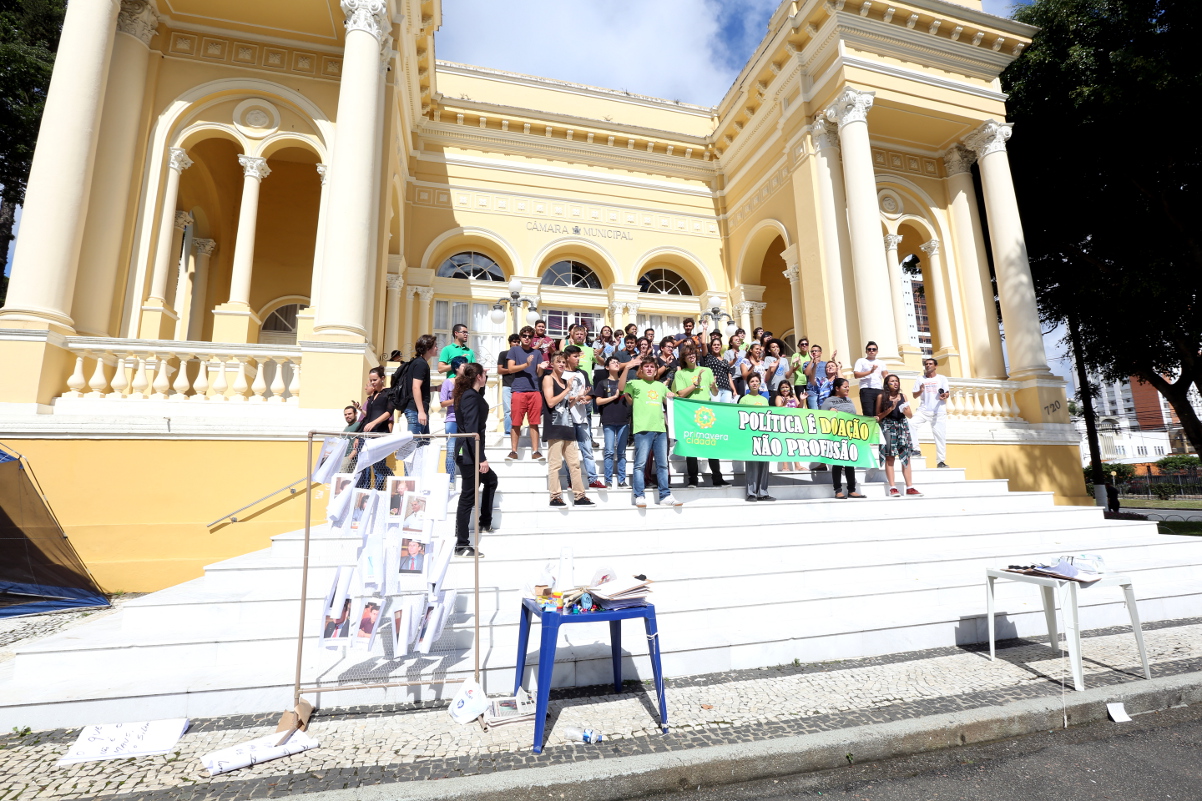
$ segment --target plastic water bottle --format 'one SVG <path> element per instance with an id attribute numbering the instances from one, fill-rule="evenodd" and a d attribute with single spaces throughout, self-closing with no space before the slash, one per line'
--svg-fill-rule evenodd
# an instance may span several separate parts
<path id="1" fill-rule="evenodd" d="M 583 729 L 568 726 L 564 730 L 564 735 L 567 740 L 573 742 L 581 742 L 593 744 L 603 741 L 603 734 L 593 729 Z"/>

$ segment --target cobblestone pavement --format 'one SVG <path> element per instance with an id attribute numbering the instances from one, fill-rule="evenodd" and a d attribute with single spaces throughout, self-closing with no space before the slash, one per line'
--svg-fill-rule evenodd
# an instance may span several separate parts
<path id="1" fill-rule="evenodd" d="M 598 687 L 553 691 L 548 720 L 548 744 L 541 756 L 530 753 L 533 724 L 516 724 L 484 732 L 477 725 L 454 725 L 442 704 L 335 710 L 316 715 L 309 733 L 322 743 L 318 749 L 213 778 L 200 766 L 199 755 L 273 732 L 275 716 L 233 717 L 196 720 L 171 755 L 56 767 L 56 761 L 75 739 L 78 729 L 0 735 L 0 801 L 39 798 L 79 798 L 116 795 L 138 800 L 255 798 L 393 782 L 432 779 L 781 737 L 997 705 L 1028 698 L 1060 695 L 1068 672 L 1067 657 L 1053 655 L 1043 639 L 999 642 L 998 660 L 990 662 L 981 646 L 955 647 L 833 663 L 780 666 L 669 680 L 667 693 L 671 732 L 664 736 L 657 725 L 656 701 L 649 687 L 631 682 L 622 694 Z M 1137 648 L 1128 626 L 1086 632 L 1083 647 L 1087 685 L 1093 687 L 1141 680 Z M 1202 670 L 1202 617 L 1145 625 L 1145 635 L 1154 677 Z M 565 744 L 560 731 L 573 724 L 602 730 L 606 742 L 597 746 Z"/>

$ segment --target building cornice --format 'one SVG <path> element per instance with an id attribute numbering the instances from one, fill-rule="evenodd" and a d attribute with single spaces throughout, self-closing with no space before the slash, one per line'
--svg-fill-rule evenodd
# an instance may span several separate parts
<path id="1" fill-rule="evenodd" d="M 560 91 L 607 100 L 616 100 L 626 103 L 707 118 L 712 118 L 715 108 L 680 102 L 613 89 L 592 86 L 554 79 L 459 63 L 438 60 L 434 63 L 439 72 L 470 77 L 483 77 L 491 80 L 532 87 Z"/>
<path id="2" fill-rule="evenodd" d="M 466 147 L 505 154 L 517 154 L 627 170 L 633 169 L 648 173 L 708 182 L 717 178 L 717 164 L 696 158 L 687 158 L 580 141 L 570 141 L 513 131 L 499 131 L 423 119 L 416 132 L 428 144 Z M 678 185 L 665 182 L 651 182 L 671 191 L 681 191 Z M 594 175 L 583 171 L 572 171 L 580 177 Z M 528 173 L 537 171 L 527 165 L 523 165 Z M 430 154 L 422 153 L 418 158 L 428 158 Z"/>

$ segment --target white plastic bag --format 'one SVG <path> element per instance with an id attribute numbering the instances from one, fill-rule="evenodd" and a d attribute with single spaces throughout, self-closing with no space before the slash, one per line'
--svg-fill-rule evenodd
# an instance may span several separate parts
<path id="1" fill-rule="evenodd" d="M 469 723 L 475 720 L 487 710 L 489 701 L 482 687 L 476 682 L 472 680 L 466 680 L 462 685 L 452 700 L 449 710 L 451 717 L 456 723 L 463 724 Z"/>

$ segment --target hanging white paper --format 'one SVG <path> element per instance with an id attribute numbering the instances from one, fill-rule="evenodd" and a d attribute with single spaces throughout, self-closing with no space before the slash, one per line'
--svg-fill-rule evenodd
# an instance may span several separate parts
<path id="1" fill-rule="evenodd" d="M 348 440 L 336 437 L 328 437 L 324 439 L 316 461 L 316 466 L 311 477 L 311 481 L 323 484 L 330 484 L 333 477 L 337 474 L 343 460 Z"/>
<path id="2" fill-rule="evenodd" d="M 353 488 L 353 477 L 348 474 L 337 474 L 334 479 L 332 487 L 333 496 L 327 506 L 327 517 L 332 527 L 342 527 L 351 505 L 354 493 Z"/>
<path id="3" fill-rule="evenodd" d="M 405 431 L 384 436 L 373 438 L 364 438 L 355 469 L 359 473 L 394 453 L 398 453 L 398 459 L 404 459 L 402 454 L 407 447 L 415 447 L 412 433 Z"/>
<path id="4" fill-rule="evenodd" d="M 434 556 L 432 564 L 428 573 L 428 579 L 435 593 L 441 591 L 441 585 L 451 559 L 454 549 L 454 540 L 448 537 L 444 537 L 436 541 L 437 551 Z"/>
<path id="5" fill-rule="evenodd" d="M 61 766 L 91 761 L 154 755 L 169 753 L 188 728 L 189 722 L 187 718 L 179 718 L 144 722 L 94 725 L 85 727 L 80 733 L 76 741 L 57 764 Z"/>
<path id="6" fill-rule="evenodd" d="M 275 732 L 260 738 L 228 748 L 212 752 L 201 757 L 202 764 L 213 776 L 319 747 L 320 743 L 310 737 L 304 731 L 296 731 L 284 745 L 276 745 L 280 738 L 280 733 Z"/>
<path id="7" fill-rule="evenodd" d="M 436 476 L 421 484 L 418 491 L 421 496 L 426 499 L 425 519 L 441 521 L 446 519 L 449 495 L 451 490 L 451 484 L 446 474 L 437 474 Z"/>

